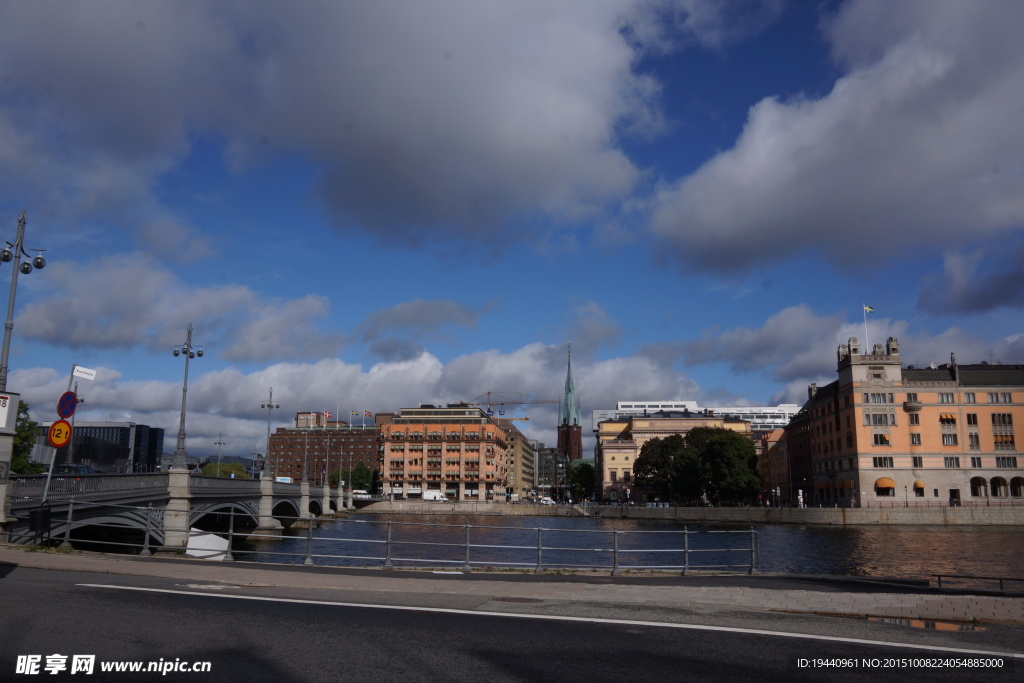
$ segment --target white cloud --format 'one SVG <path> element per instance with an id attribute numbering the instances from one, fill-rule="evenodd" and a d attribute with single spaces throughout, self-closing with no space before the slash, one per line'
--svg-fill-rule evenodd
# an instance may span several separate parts
<path id="1" fill-rule="evenodd" d="M 907 250 L 950 245 L 1019 230 L 1024 220 L 1024 198 L 1018 190 L 1024 177 L 1024 139 L 1018 134 L 1024 102 L 1024 46 L 1015 30 L 1024 20 L 1024 4 L 999 2 L 965 3 L 905 2 L 894 8 L 892 3 L 855 0 L 845 4 L 828 31 L 836 56 L 848 71 L 823 98 L 766 98 L 751 108 L 746 126 L 734 147 L 715 156 L 689 177 L 662 187 L 656 196 L 651 225 L 654 235 L 675 249 L 680 260 L 695 267 L 712 270 L 733 270 L 776 259 L 801 247 L 815 247 L 829 259 L 846 266 L 874 263 Z"/>

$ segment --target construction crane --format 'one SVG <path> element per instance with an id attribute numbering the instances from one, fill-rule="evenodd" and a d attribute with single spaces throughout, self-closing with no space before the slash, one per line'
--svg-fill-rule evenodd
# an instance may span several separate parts
<path id="1" fill-rule="evenodd" d="M 505 394 L 494 392 L 488 392 L 484 395 L 476 398 L 470 402 L 465 402 L 466 405 L 473 406 L 485 406 L 488 413 L 493 413 L 494 406 L 515 405 L 558 404 L 562 402 L 560 400 L 546 399 L 541 399 L 521 393 Z"/>

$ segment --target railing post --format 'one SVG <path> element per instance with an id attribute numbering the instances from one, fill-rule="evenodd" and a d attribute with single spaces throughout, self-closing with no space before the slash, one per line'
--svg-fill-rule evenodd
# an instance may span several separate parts
<path id="1" fill-rule="evenodd" d="M 470 572 L 472 568 L 470 562 L 470 540 L 471 524 L 466 521 L 465 528 L 465 561 L 463 569 L 464 572 Z"/>
<path id="2" fill-rule="evenodd" d="M 60 546 L 62 548 L 70 548 L 71 546 L 69 538 L 73 516 L 74 497 L 69 500 L 68 514 L 66 521 L 66 527 L 63 541 Z"/>
<path id="3" fill-rule="evenodd" d="M 613 576 L 617 576 L 620 574 L 618 566 L 619 562 L 618 555 L 618 540 L 620 532 L 618 529 L 613 532 L 613 568 L 611 574 Z"/>
<path id="4" fill-rule="evenodd" d="M 307 551 L 306 558 L 303 565 L 313 565 L 314 563 L 312 557 L 312 550 L 313 528 L 315 523 L 313 513 L 308 513 L 307 538 Z"/>
<path id="5" fill-rule="evenodd" d="M 143 548 L 139 556 L 151 556 L 152 552 L 149 547 L 150 539 L 152 513 L 152 503 L 148 503 L 146 510 L 146 522 Z"/>
<path id="6" fill-rule="evenodd" d="M 684 526 L 684 566 L 683 570 L 682 575 L 685 576 L 689 574 L 689 559 L 690 555 L 688 539 L 689 534 L 688 527 Z"/>
<path id="7" fill-rule="evenodd" d="M 386 554 L 384 566 L 385 569 L 392 569 L 393 565 L 391 557 L 392 553 L 392 524 L 390 518 L 386 522 Z"/>
<path id="8" fill-rule="evenodd" d="M 749 574 L 753 574 L 757 573 L 756 566 L 756 533 L 751 525 L 750 530 L 750 563 Z"/>
<path id="9" fill-rule="evenodd" d="M 538 526 L 537 529 L 537 564 L 535 570 L 535 574 L 543 574 L 542 559 L 542 527 Z"/>
<path id="10" fill-rule="evenodd" d="M 224 561 L 233 561 L 234 559 L 232 554 L 234 521 L 234 508 L 231 508 L 229 514 L 228 547 L 224 557 Z"/>

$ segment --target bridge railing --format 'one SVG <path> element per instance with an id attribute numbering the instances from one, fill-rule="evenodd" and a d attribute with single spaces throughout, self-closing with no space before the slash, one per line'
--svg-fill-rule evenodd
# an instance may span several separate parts
<path id="1" fill-rule="evenodd" d="M 102 474 L 68 475 L 52 475 L 47 493 L 47 500 L 58 501 L 132 493 L 136 493 L 143 489 L 168 489 L 168 473 L 156 473 Z M 47 478 L 46 473 L 37 475 L 18 475 L 12 478 L 9 496 L 12 507 L 22 507 L 37 504 L 41 501 Z"/>
<path id="2" fill-rule="evenodd" d="M 189 490 L 200 490 L 205 492 L 258 493 L 260 489 L 260 480 L 222 477 L 214 477 L 194 475 L 189 477 Z"/>

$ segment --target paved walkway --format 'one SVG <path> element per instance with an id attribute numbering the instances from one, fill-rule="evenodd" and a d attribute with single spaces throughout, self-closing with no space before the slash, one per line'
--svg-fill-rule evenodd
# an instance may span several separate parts
<path id="1" fill-rule="evenodd" d="M 367 594 L 398 604 L 425 606 L 438 604 L 439 596 L 475 598 L 474 602 L 518 603 L 583 604 L 591 606 L 644 606 L 661 609 L 719 609 L 945 621 L 972 621 L 1024 625 L 1024 598 L 940 593 L 896 586 L 844 583 L 817 577 L 772 576 L 688 577 L 611 577 L 606 574 L 543 577 L 519 574 L 392 571 L 191 560 L 172 557 L 146 558 L 114 556 L 82 552 L 28 552 L 11 546 L 0 546 L 0 563 L 35 568 L 158 577 L 249 587 L 277 587 L 283 589 L 318 589 L 323 600 L 354 601 Z"/>

